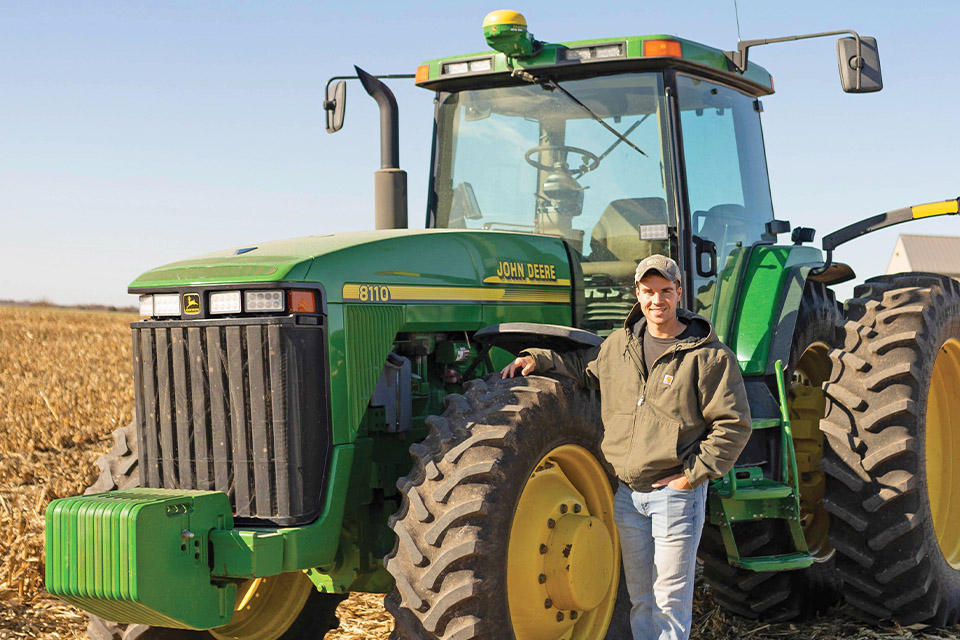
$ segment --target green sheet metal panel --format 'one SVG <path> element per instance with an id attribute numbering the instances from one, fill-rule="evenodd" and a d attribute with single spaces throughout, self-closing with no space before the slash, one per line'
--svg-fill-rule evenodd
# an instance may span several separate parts
<path id="1" fill-rule="evenodd" d="M 403 321 L 403 307 L 395 305 L 349 305 L 344 305 L 346 359 L 346 390 L 349 401 L 347 418 L 351 427 L 359 424 L 368 403 L 371 397 L 397 333 Z"/>
<path id="2" fill-rule="evenodd" d="M 447 304 L 459 302 L 504 304 L 549 303 L 568 304 L 571 275 L 565 246 L 559 238 L 535 234 L 489 231 L 428 229 L 424 230 L 388 230 L 335 234 L 261 243 L 249 252 L 237 255 L 237 249 L 229 249 L 158 267 L 142 274 L 129 286 L 133 289 L 288 281 L 323 283 L 329 302 Z M 503 278 L 504 265 L 521 268 Z"/>
<path id="3" fill-rule="evenodd" d="M 324 283 L 328 302 L 374 304 L 520 304 L 538 302 L 569 304 L 570 267 L 564 242 L 552 236 L 494 231 L 450 230 L 405 230 L 356 234 L 341 234 L 328 240 L 340 239 L 341 243 L 335 250 L 332 244 L 320 247 L 306 276 L 305 281 Z M 339 236 L 355 235 L 356 243 L 350 244 Z"/>
<path id="4" fill-rule="evenodd" d="M 798 308 L 803 285 L 802 281 L 790 281 L 790 272 L 794 266 L 822 262 L 822 253 L 816 248 L 800 246 L 757 246 L 751 253 L 743 275 L 743 281 L 728 343 L 736 355 L 744 375 L 760 375 L 768 372 L 770 348 L 774 333 L 785 324 L 792 329 L 792 324 L 784 322 L 790 314 L 795 314 Z"/>
<path id="5" fill-rule="evenodd" d="M 354 461 L 354 445 L 348 444 L 333 447 L 329 477 L 321 514 L 317 520 L 307 525 L 291 527 L 259 527 L 255 529 L 216 529 L 209 534 L 214 550 L 212 575 L 219 577 L 250 578 L 300 570 L 332 563 L 336 557 L 350 476 Z M 282 541 L 282 549 L 278 551 L 277 535 Z"/>
<path id="6" fill-rule="evenodd" d="M 230 620 L 237 591 L 234 583 L 211 583 L 208 561 L 209 534 L 212 530 L 232 527 L 232 518 L 229 500 L 224 493 L 204 491 L 175 491 L 155 489 L 134 489 L 54 500 L 47 509 L 45 539 L 47 591 L 108 620 L 181 628 L 205 629 L 224 625 Z"/>

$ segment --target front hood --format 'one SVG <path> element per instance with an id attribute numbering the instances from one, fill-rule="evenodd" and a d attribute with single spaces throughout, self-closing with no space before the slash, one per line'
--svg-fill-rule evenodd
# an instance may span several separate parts
<path id="1" fill-rule="evenodd" d="M 206 254 L 154 268 L 141 274 L 129 285 L 130 289 L 173 286 L 190 286 L 212 284 L 290 281 L 302 281 L 315 257 L 376 239 L 411 233 L 408 229 L 395 231 L 361 232 L 319 235 L 249 244 Z"/>
<path id="2" fill-rule="evenodd" d="M 314 282 L 324 284 L 330 302 L 340 301 L 344 287 L 353 284 L 388 284 L 430 286 L 452 286 L 515 285 L 553 288 L 570 286 L 570 266 L 564 244 L 559 238 L 512 232 L 427 229 L 423 230 L 387 230 L 340 233 L 259 243 L 233 248 L 162 266 L 143 273 L 130 285 L 131 291 L 155 288 L 274 282 Z"/>

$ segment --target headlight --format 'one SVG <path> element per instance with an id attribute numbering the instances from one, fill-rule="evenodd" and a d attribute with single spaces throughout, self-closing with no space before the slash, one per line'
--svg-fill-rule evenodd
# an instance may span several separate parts
<path id="1" fill-rule="evenodd" d="M 209 297 L 209 313 L 214 314 L 241 313 L 241 296 L 240 291 L 227 291 L 211 293 Z"/>
<path id="2" fill-rule="evenodd" d="M 157 294 L 153 296 L 154 299 L 153 306 L 154 315 L 159 316 L 177 316 L 181 315 L 180 306 L 180 294 Z"/>
<path id="3" fill-rule="evenodd" d="M 154 314 L 154 302 L 153 295 L 141 295 L 139 298 L 139 313 L 141 317 L 152 317 Z"/>
<path id="4" fill-rule="evenodd" d="M 283 291 L 277 290 L 252 290 L 244 292 L 244 309 L 246 312 L 261 311 L 284 311 L 284 296 Z"/>

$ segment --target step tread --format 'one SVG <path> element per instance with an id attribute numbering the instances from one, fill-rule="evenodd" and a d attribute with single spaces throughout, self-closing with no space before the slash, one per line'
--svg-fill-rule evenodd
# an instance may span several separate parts
<path id="1" fill-rule="evenodd" d="M 793 552 L 793 553 L 754 557 L 740 558 L 739 564 L 741 568 L 757 571 L 772 570 L 783 570 L 804 568 L 812 565 L 813 561 L 812 555 L 806 552 Z"/>
<path id="2" fill-rule="evenodd" d="M 755 482 L 751 481 L 749 482 L 739 481 L 734 492 L 727 499 L 740 500 L 768 500 L 785 498 L 791 496 L 793 489 L 790 485 L 767 479 L 763 479 Z"/>

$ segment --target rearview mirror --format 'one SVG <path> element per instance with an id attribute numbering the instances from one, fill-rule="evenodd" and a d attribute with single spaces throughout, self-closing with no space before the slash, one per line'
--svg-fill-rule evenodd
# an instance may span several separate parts
<path id="1" fill-rule="evenodd" d="M 457 185 L 453 191 L 453 196 L 450 211 L 450 217 L 451 221 L 459 219 L 470 220 L 477 220 L 483 217 L 471 183 L 467 182 L 462 182 Z"/>
<path id="2" fill-rule="evenodd" d="M 344 121 L 345 105 L 346 81 L 342 79 L 333 85 L 328 86 L 328 93 L 323 106 L 326 112 L 326 132 L 333 133 L 341 129 Z"/>
<path id="3" fill-rule="evenodd" d="M 837 40 L 838 62 L 843 91 L 850 93 L 867 93 L 882 90 L 882 81 L 879 57 L 876 41 L 874 37 L 860 37 L 860 51 L 858 55 L 856 38 L 848 37 Z"/>

